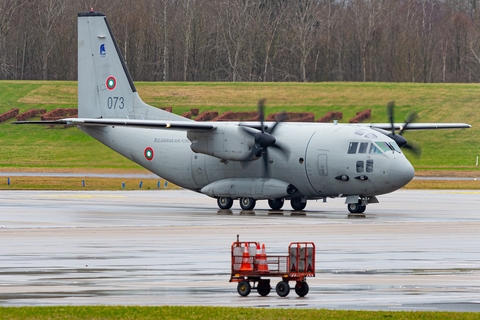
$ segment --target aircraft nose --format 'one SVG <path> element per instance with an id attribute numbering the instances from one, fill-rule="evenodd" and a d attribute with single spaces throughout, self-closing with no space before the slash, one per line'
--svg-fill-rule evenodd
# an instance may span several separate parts
<path id="1" fill-rule="evenodd" d="M 414 175 L 414 169 L 412 165 L 405 159 L 400 161 L 391 161 L 389 168 L 389 179 L 396 187 L 401 188 L 407 184 L 413 179 Z"/>

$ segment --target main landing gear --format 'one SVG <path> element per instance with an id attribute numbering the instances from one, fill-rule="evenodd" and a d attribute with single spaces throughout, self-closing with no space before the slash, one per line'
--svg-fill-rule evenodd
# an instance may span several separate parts
<path id="1" fill-rule="evenodd" d="M 256 204 L 256 200 L 250 197 L 244 197 L 239 199 L 240 207 L 244 210 L 253 210 Z M 307 203 L 306 199 L 302 198 L 292 198 L 290 202 L 292 209 L 296 211 L 301 211 L 305 209 Z M 218 197 L 217 200 L 217 204 L 220 209 L 226 210 L 230 209 L 233 205 L 234 200 L 230 197 Z M 269 199 L 268 202 L 269 207 L 273 210 L 281 210 L 285 202 L 285 198 L 277 198 L 273 199 Z"/>

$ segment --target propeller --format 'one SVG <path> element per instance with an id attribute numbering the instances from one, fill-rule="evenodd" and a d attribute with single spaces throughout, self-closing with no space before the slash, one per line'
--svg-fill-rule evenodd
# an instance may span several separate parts
<path id="1" fill-rule="evenodd" d="M 394 115 L 394 101 L 389 101 L 387 105 L 387 113 L 391 126 L 391 132 L 387 136 L 391 138 L 396 142 L 399 147 L 408 149 L 412 151 L 419 159 L 422 152 L 421 147 L 417 144 L 413 142 L 408 142 L 403 136 L 403 132 L 407 129 L 408 125 L 418 119 L 418 114 L 414 111 L 409 112 L 406 118 L 405 117 L 405 122 L 403 126 L 399 130 L 398 134 L 395 133 L 394 118 L 393 113 Z"/>
<path id="2" fill-rule="evenodd" d="M 286 119 L 286 114 L 282 113 L 276 118 L 276 122 L 270 127 L 265 127 L 264 121 L 265 117 L 264 108 L 265 99 L 260 99 L 258 102 L 258 110 L 260 125 L 260 130 L 246 126 L 240 126 L 244 131 L 254 137 L 254 145 L 253 145 L 250 153 L 244 157 L 243 161 L 249 161 L 256 160 L 262 156 L 266 176 L 269 176 L 269 163 L 268 148 L 272 147 L 282 152 L 288 160 L 290 153 L 288 148 L 279 144 L 273 134 L 279 123 Z"/>

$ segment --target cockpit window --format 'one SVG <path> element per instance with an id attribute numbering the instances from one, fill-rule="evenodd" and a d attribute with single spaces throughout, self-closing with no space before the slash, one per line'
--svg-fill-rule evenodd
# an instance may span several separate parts
<path id="1" fill-rule="evenodd" d="M 382 151 L 372 143 L 370 149 L 369 153 L 372 154 L 382 154 Z"/>
<path id="2" fill-rule="evenodd" d="M 378 142 L 378 141 L 374 143 L 384 152 L 390 151 L 393 150 L 393 147 L 390 147 L 387 143 L 382 141 L 383 142 Z"/>
<path id="3" fill-rule="evenodd" d="M 381 150 L 385 152 L 390 151 L 396 151 L 400 153 L 401 153 L 401 151 L 397 144 L 393 141 L 391 142 L 375 142 L 375 143 Z"/>
<path id="4" fill-rule="evenodd" d="M 349 144 L 348 153 L 349 154 L 355 154 L 357 151 L 358 142 L 352 142 Z"/>
<path id="5" fill-rule="evenodd" d="M 377 137 L 378 136 L 373 133 L 369 133 L 364 136 L 367 138 L 372 139 L 376 139 Z"/>
<path id="6" fill-rule="evenodd" d="M 396 151 L 400 153 L 401 153 L 401 150 L 397 143 L 394 141 L 388 143 L 394 148 L 395 152 Z"/>
<path id="7" fill-rule="evenodd" d="M 368 144 L 370 143 L 366 142 L 361 142 L 359 148 L 358 153 L 366 153 L 368 148 Z"/>

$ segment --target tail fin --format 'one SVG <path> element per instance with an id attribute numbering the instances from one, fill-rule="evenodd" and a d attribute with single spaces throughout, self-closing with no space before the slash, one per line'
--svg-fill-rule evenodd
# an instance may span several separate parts
<path id="1" fill-rule="evenodd" d="M 99 12 L 86 12 L 78 14 L 78 113 L 80 118 L 123 118 L 152 120 L 156 119 L 169 120 L 186 120 L 185 118 L 145 104 L 139 96 L 109 25 L 105 15 Z"/>

